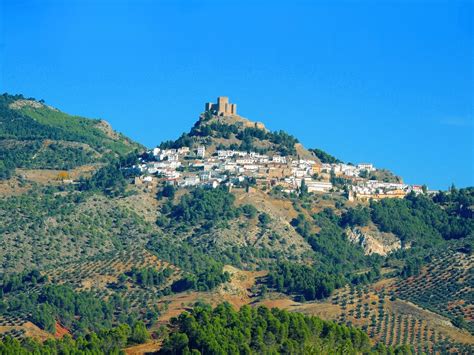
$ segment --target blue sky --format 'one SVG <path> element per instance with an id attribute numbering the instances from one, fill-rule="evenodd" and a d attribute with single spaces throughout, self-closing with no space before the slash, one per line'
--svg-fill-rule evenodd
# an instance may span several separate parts
<path id="1" fill-rule="evenodd" d="M 218 95 L 229 96 L 244 117 L 264 122 L 270 129 L 283 129 L 296 136 L 305 146 L 321 148 L 345 161 L 356 162 L 369 161 L 403 176 L 408 183 L 426 183 L 431 188 L 446 188 L 454 183 L 458 186 L 474 185 L 473 99 L 474 95 L 473 60 L 473 6 L 471 1 L 270 1 L 71 1 L 46 1 L 0 0 L 0 90 L 39 98 L 69 113 L 108 120 L 117 130 L 150 147 L 163 140 L 177 137 L 195 122 L 206 101 L 214 101 Z"/>

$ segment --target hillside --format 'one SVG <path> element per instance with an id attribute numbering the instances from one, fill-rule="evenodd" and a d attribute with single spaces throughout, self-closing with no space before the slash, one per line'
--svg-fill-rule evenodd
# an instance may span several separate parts
<path id="1" fill-rule="evenodd" d="M 107 122 L 102 120 L 92 120 L 76 116 L 71 116 L 41 102 L 33 99 L 26 99 L 21 95 L 14 95 L 2 94 L 0 98 L 0 179 L 6 179 L 12 176 L 15 168 L 36 169 L 70 170 L 80 166 L 103 163 L 115 156 L 124 155 L 136 149 L 142 148 L 141 146 L 113 130 Z"/>
<path id="2" fill-rule="evenodd" d="M 283 132 L 269 132 L 264 125 L 238 116 L 204 112 L 193 128 L 177 140 L 164 142 L 157 149 L 146 151 L 102 122 L 68 115 L 37 101 L 18 96 L 2 95 L 0 141 L 4 175 L 0 187 L 0 322 L 0 337 L 35 337 L 40 340 L 69 333 L 75 338 L 95 332 L 101 340 L 88 346 L 98 346 L 104 352 L 106 342 L 132 352 L 150 348 L 167 353 L 204 346 L 211 350 L 228 343 L 224 351 L 237 348 L 259 353 L 263 345 L 278 352 L 286 348 L 302 354 L 309 349 L 326 353 L 339 348 L 346 339 L 327 340 L 327 332 L 353 332 L 360 341 L 345 345 L 362 353 L 386 353 L 385 346 L 396 348 L 410 343 L 412 347 L 399 348 L 400 353 L 445 352 L 472 353 L 473 339 L 472 259 L 474 188 L 458 189 L 435 193 L 420 185 L 407 185 L 369 163 L 349 165 L 318 149 L 305 150 L 295 138 Z M 238 342 L 223 328 L 204 338 L 186 326 L 204 334 L 210 330 L 206 320 L 238 319 L 247 319 L 249 329 L 258 328 L 251 324 L 270 324 L 248 336 L 246 330 L 234 324 L 233 332 L 241 334 Z M 308 324 L 304 334 L 276 336 L 287 321 Z M 318 316 L 330 322 L 306 318 L 292 312 Z M 290 314 L 264 308 L 259 305 L 289 310 Z M 222 304 L 225 300 L 237 309 L 246 305 L 240 312 Z M 67 346 L 84 346 L 82 339 Z M 154 338 L 146 345 L 136 345 L 148 341 L 148 331 Z M 295 343 L 294 337 L 301 335 L 304 342 Z"/>
<path id="3" fill-rule="evenodd" d="M 232 149 L 244 151 L 253 151 L 266 154 L 268 153 L 277 154 L 284 156 L 294 155 L 298 155 L 304 158 L 312 158 L 319 162 L 318 158 L 300 144 L 296 138 L 283 131 L 270 132 L 261 122 L 253 122 L 243 117 L 237 115 L 225 116 L 218 116 L 208 112 L 203 112 L 189 133 L 185 133 L 175 141 L 166 141 L 159 146 L 165 148 L 178 148 L 182 146 L 194 148 L 200 145 L 205 145 L 210 154 L 214 153 L 218 149 Z"/>

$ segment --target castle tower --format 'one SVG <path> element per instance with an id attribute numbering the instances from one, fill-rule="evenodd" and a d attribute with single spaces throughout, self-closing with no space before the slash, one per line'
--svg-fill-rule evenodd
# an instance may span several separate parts
<path id="1" fill-rule="evenodd" d="M 217 100 L 217 114 L 220 115 L 224 115 L 228 113 L 228 108 L 229 102 L 228 97 L 218 97 Z"/>
<path id="2" fill-rule="evenodd" d="M 206 103 L 205 106 L 205 111 L 209 111 L 219 116 L 222 116 L 237 115 L 237 108 L 236 104 L 233 104 L 229 103 L 229 101 L 228 97 L 225 97 L 221 96 L 217 98 L 217 102 L 216 104 L 212 103 Z"/>

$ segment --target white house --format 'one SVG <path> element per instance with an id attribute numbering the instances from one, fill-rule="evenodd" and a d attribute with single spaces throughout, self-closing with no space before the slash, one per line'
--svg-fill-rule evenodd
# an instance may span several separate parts
<path id="1" fill-rule="evenodd" d="M 197 149 L 197 156 L 203 158 L 205 157 L 205 146 L 199 146 Z"/>
<path id="2" fill-rule="evenodd" d="M 276 155 L 278 156 L 273 156 L 272 159 L 273 162 L 276 163 L 282 164 L 286 164 L 287 160 L 286 157 L 280 156 Z"/>
<path id="3" fill-rule="evenodd" d="M 318 181 L 314 180 L 305 179 L 305 183 L 308 188 L 308 192 L 327 192 L 332 189 L 333 186 L 331 182 Z"/>
<path id="4" fill-rule="evenodd" d="M 357 165 L 357 168 L 361 170 L 365 170 L 370 171 L 368 172 L 374 171 L 376 170 L 373 165 L 374 164 L 365 163 L 361 163 Z"/>
<path id="5" fill-rule="evenodd" d="M 182 147 L 178 149 L 177 152 L 177 153 L 181 155 L 188 154 L 190 150 L 189 147 Z"/>

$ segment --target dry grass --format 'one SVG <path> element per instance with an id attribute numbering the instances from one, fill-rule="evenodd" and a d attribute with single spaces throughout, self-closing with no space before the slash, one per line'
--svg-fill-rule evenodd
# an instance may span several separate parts
<path id="1" fill-rule="evenodd" d="M 16 175 L 24 177 L 24 179 L 40 184 L 57 185 L 62 184 L 62 182 L 58 180 L 58 174 L 64 172 L 64 170 L 44 169 L 22 169 L 18 168 L 16 171 Z M 91 175 L 99 166 L 97 165 L 84 165 L 67 171 L 67 173 L 72 180 L 77 180 L 81 177 L 86 177 Z"/>
<path id="2" fill-rule="evenodd" d="M 12 331 L 17 331 L 22 333 L 21 337 L 29 337 L 37 340 L 41 342 L 54 337 L 51 334 L 41 329 L 34 324 L 29 321 L 21 325 L 5 326 L 0 326 L 0 337 L 3 335 L 10 335 Z"/>
<path id="3" fill-rule="evenodd" d="M 0 180 L 0 197 L 18 196 L 28 192 L 31 189 L 32 185 L 30 182 L 22 181 L 16 177 L 12 177 L 11 179 L 7 180 Z"/>
<path id="4" fill-rule="evenodd" d="M 251 290 L 259 278 L 266 276 L 267 271 L 246 271 L 227 265 L 223 269 L 231 274 L 231 278 L 229 282 L 225 283 L 212 292 L 189 292 L 172 295 L 163 298 L 158 304 L 162 311 L 159 320 L 159 325 L 168 323 L 171 318 L 179 315 L 184 311 L 191 309 L 196 302 L 204 302 L 209 304 L 215 306 L 225 301 L 229 303 L 237 309 L 244 305 L 252 303 L 256 297 Z"/>
<path id="5" fill-rule="evenodd" d="M 136 355 L 149 354 L 154 353 L 160 350 L 162 343 L 162 341 L 158 340 L 154 340 L 143 344 L 141 344 L 133 346 L 123 349 L 126 355 Z"/>

